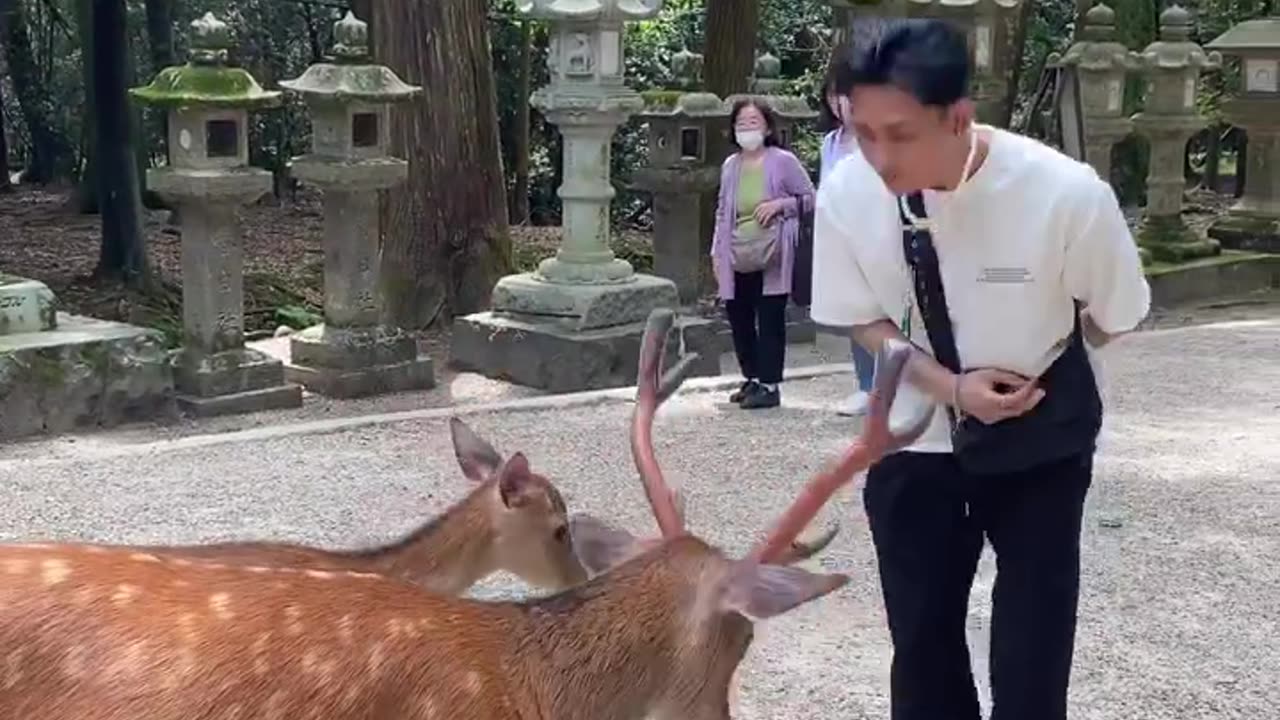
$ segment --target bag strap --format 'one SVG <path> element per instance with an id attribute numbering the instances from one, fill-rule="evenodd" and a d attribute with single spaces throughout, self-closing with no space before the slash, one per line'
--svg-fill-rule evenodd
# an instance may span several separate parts
<path id="1" fill-rule="evenodd" d="M 915 222 L 907 213 L 907 208 L 918 220 L 928 220 L 922 193 L 916 192 L 898 200 L 898 207 L 903 229 L 903 247 L 904 257 L 912 275 L 916 300 L 935 359 L 954 373 L 961 373 L 961 366 L 940 274 L 938 259 L 928 224 Z"/>

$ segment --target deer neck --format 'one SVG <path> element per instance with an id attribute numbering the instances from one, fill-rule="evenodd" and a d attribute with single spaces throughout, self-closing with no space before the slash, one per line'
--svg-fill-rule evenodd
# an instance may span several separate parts
<path id="1" fill-rule="evenodd" d="M 689 680 L 676 670 L 687 643 L 698 642 L 687 620 L 696 601 L 684 584 L 674 581 L 678 572 L 659 560 L 626 563 L 589 582 L 553 596 L 525 603 L 522 621 L 509 635 L 506 662 L 514 671 L 515 689 L 526 706 L 539 709 L 538 716 L 567 720 L 592 720 L 605 717 L 621 720 L 640 720 L 648 716 L 656 699 L 670 694 L 672 686 Z"/>
<path id="2" fill-rule="evenodd" d="M 491 484 L 486 482 L 459 503 L 394 543 L 351 553 L 367 569 L 406 580 L 432 591 L 452 595 L 459 595 L 496 570 L 494 552 L 496 536 L 490 509 Z"/>

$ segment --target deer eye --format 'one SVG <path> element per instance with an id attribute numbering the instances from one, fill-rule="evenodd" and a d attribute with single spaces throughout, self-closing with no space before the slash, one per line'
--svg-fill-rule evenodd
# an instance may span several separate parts
<path id="1" fill-rule="evenodd" d="M 567 525 L 560 525 L 555 529 L 553 534 L 556 541 L 560 543 L 566 543 L 569 538 L 569 530 Z"/>

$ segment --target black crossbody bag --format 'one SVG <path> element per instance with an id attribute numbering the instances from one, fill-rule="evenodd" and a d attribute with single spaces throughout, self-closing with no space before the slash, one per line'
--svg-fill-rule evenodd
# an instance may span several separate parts
<path id="1" fill-rule="evenodd" d="M 973 416 L 957 416 L 954 408 L 948 406 L 953 453 L 963 470 L 975 474 L 1013 473 L 1093 451 L 1102 422 L 1102 403 L 1084 342 L 1078 301 L 1075 310 L 1075 325 L 1064 350 L 1038 380 L 1046 395 L 1028 413 L 988 425 Z M 912 274 L 916 300 L 935 359 L 954 373 L 962 372 L 931 233 L 927 228 L 915 227 L 899 204 L 903 230 L 904 256 Z M 918 218 L 926 218 L 922 193 L 913 193 L 906 197 L 910 210 Z"/>

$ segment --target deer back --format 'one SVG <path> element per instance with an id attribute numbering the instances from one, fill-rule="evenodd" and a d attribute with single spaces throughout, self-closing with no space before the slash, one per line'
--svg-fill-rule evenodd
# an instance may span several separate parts
<path id="1" fill-rule="evenodd" d="M 434 591 L 457 595 L 498 570 L 506 570 L 537 588 L 560 589 L 586 580 L 586 574 L 573 552 L 565 503 L 557 488 L 545 477 L 532 471 L 522 452 L 505 459 L 462 420 L 455 417 L 450 420 L 451 437 L 458 465 L 474 486 L 467 496 L 424 524 L 389 544 L 352 550 L 318 548 L 292 543 L 261 541 L 244 541 L 174 546 L 135 546 L 139 551 L 220 562 L 266 566 L 377 572 L 404 579 Z"/>
<path id="2" fill-rule="evenodd" d="M 0 716 L 33 720 L 115 720 L 138 718 L 152 720 L 310 718 L 352 720 L 403 718 L 407 720 L 467 716 L 509 718 L 496 660 L 521 613 L 511 604 L 481 603 L 434 594 L 379 574 L 219 564 L 97 546 L 10 546 L 0 549 L 0 654 Z"/>

